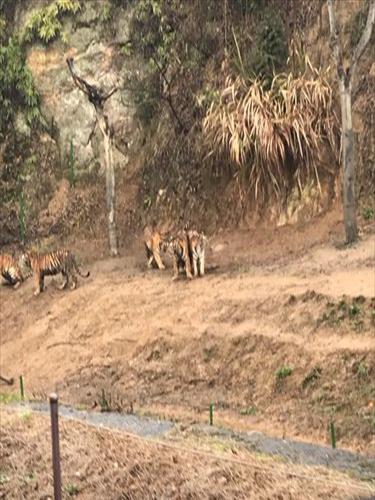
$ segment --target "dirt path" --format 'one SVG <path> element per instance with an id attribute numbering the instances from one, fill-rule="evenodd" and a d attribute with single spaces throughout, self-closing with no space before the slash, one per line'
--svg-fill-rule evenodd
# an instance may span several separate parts
<path id="1" fill-rule="evenodd" d="M 47 281 L 47 291 L 37 298 L 33 297 L 31 280 L 16 292 L 6 287 L 0 288 L 1 348 L 1 369 L 5 376 L 24 374 L 29 393 L 56 390 L 69 402 L 91 405 L 98 405 L 98 394 L 103 388 L 113 394 L 119 405 L 134 404 L 143 411 L 161 411 L 168 416 L 197 418 L 211 399 L 222 407 L 222 417 L 246 428 L 262 428 L 266 420 L 271 433 L 280 434 L 287 428 L 292 436 L 309 436 L 321 442 L 327 441 L 326 426 L 329 419 L 341 419 L 344 446 L 375 450 L 375 441 L 371 439 L 375 399 L 374 375 L 375 371 L 374 297 L 375 293 L 375 234 L 369 234 L 354 248 L 338 250 L 331 243 L 280 256 L 280 247 L 262 260 L 263 246 L 238 253 L 241 259 L 228 252 L 227 234 L 212 240 L 207 264 L 216 268 L 203 279 L 171 281 L 171 271 L 144 271 L 143 254 L 96 262 L 91 267 L 91 277 L 73 292 L 56 290 L 57 279 Z M 277 378 L 274 374 L 282 367 L 292 368 L 291 376 Z M 245 418 L 240 415 L 248 408 L 255 408 L 256 415 Z M 240 248 L 241 238 L 241 234 L 233 243 L 233 248 Z"/>

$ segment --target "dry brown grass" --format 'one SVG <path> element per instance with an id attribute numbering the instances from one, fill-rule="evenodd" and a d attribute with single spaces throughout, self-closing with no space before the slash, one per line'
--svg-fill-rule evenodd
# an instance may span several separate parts
<path id="1" fill-rule="evenodd" d="M 272 192 L 279 196 L 290 184 L 291 180 L 297 183 L 301 190 L 305 180 L 314 176 L 320 188 L 318 169 L 323 145 L 328 145 L 331 151 L 337 156 L 336 134 L 338 122 L 333 110 L 333 93 L 327 78 L 327 72 L 313 67 L 309 60 L 305 57 L 303 74 L 296 76 L 291 73 L 276 75 L 268 89 L 264 82 L 258 79 L 246 79 L 241 76 L 228 76 L 218 100 L 212 103 L 203 122 L 204 135 L 212 153 L 226 153 L 235 167 L 242 171 L 247 167 L 249 186 L 254 193 L 256 199 L 264 198 Z"/>
<path id="2" fill-rule="evenodd" d="M 83 499 L 101 498 L 112 499 L 145 499 L 149 498 L 194 499 L 285 499 L 341 499 L 358 498 L 366 493 L 366 486 L 342 474 L 318 468 L 285 465 L 275 461 L 262 459 L 241 450 L 232 450 L 226 453 L 203 452 L 164 443 L 150 441 L 118 432 L 94 428 L 77 422 L 61 420 L 60 425 L 64 498 L 74 495 Z M 9 499 L 24 498 L 33 499 L 48 498 L 52 493 L 50 434 L 49 417 L 33 414 L 18 414 L 2 407 L 1 411 L 0 446 L 0 497 Z"/>

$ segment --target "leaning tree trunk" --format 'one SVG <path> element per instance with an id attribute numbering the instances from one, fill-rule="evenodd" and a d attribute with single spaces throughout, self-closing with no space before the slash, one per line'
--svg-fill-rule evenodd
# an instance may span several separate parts
<path id="1" fill-rule="evenodd" d="M 355 176 L 355 167 L 356 159 L 354 149 L 354 136 L 352 124 L 352 86 L 355 75 L 358 62 L 370 40 L 375 19 L 375 0 L 370 0 L 368 14 L 366 24 L 360 39 L 351 56 L 349 64 L 345 68 L 342 47 L 339 38 L 339 33 L 336 21 L 333 4 L 333 0 L 328 0 L 328 11 L 330 27 L 331 43 L 335 60 L 339 82 L 339 86 L 342 122 L 343 187 L 343 202 L 344 220 L 346 236 L 346 242 L 351 243 L 356 241 L 358 237 L 358 233 L 356 217 Z"/>

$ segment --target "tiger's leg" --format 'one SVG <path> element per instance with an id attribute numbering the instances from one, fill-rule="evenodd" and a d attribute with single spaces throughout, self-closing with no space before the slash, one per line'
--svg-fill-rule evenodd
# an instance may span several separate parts
<path id="1" fill-rule="evenodd" d="M 35 274 L 35 283 L 36 287 L 34 293 L 35 296 L 39 295 L 41 293 L 42 289 L 42 278 L 40 274 L 36 273 Z"/>
<path id="2" fill-rule="evenodd" d="M 64 271 L 62 271 L 62 275 L 64 279 L 62 284 L 58 287 L 60 290 L 64 290 L 68 284 L 69 278 L 69 274 Z"/>
<path id="3" fill-rule="evenodd" d="M 154 251 L 154 257 L 158 267 L 161 270 L 165 269 L 165 267 L 161 259 L 159 248 Z"/>
<path id="4" fill-rule="evenodd" d="M 72 272 L 70 276 L 71 280 L 71 284 L 70 289 L 72 290 L 76 289 L 77 285 L 77 276 L 73 273 Z"/>
<path id="5" fill-rule="evenodd" d="M 20 284 L 21 286 L 21 281 L 19 280 L 13 285 L 13 289 L 15 289 L 19 288 Z"/>
<path id="6" fill-rule="evenodd" d="M 194 253 L 192 257 L 193 265 L 193 274 L 195 278 L 198 274 L 198 269 L 197 264 L 198 258 L 197 254 Z"/>
<path id="7" fill-rule="evenodd" d="M 174 271 L 172 280 L 174 281 L 178 279 L 179 271 L 178 257 L 175 254 L 173 257 L 173 271 Z"/>
<path id="8" fill-rule="evenodd" d="M 199 263 L 199 274 L 201 277 L 204 276 L 205 272 L 205 257 L 204 253 L 200 256 Z"/>
<path id="9" fill-rule="evenodd" d="M 186 275 L 188 279 L 192 279 L 193 278 L 191 270 L 191 265 L 190 258 L 188 252 L 185 258 L 185 265 Z"/>
<path id="10" fill-rule="evenodd" d="M 146 243 L 145 245 L 145 249 L 147 262 L 147 267 L 150 268 L 152 267 L 153 255 Z"/>

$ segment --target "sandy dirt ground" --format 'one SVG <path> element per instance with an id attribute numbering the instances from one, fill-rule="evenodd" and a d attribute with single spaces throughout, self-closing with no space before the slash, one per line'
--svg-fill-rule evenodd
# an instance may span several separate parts
<path id="1" fill-rule="evenodd" d="M 140 242 L 126 248 L 119 259 L 91 260 L 96 246 L 73 245 L 91 276 L 86 280 L 81 279 L 76 291 L 58 291 L 59 277 L 46 280 L 47 290 L 38 297 L 33 297 L 33 281 L 29 279 L 17 292 L 3 285 L 0 290 L 1 346 L 1 375 L 9 377 L 24 374 L 27 394 L 42 397 L 56 389 L 64 402 L 100 409 L 104 403 L 114 409 L 154 414 L 189 422 L 206 420 L 209 402 L 215 403 L 215 416 L 219 424 L 243 430 L 259 429 L 270 434 L 326 443 L 329 439 L 327 425 L 335 421 L 340 446 L 375 454 L 374 426 L 375 422 L 375 228 L 365 231 L 359 243 L 350 249 L 340 246 L 342 231 L 339 214 L 331 214 L 308 225 L 270 230 L 223 232 L 211 239 L 207 257 L 207 276 L 189 282 L 183 277 L 172 283 L 170 264 L 166 271 L 146 270 L 143 250 Z"/>

